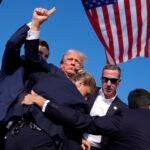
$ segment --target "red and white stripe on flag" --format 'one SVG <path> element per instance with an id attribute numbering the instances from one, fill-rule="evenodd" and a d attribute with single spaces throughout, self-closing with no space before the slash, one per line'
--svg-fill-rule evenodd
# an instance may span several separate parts
<path id="1" fill-rule="evenodd" d="M 148 43 L 150 35 L 150 0 L 104 0 L 82 0 L 82 2 L 86 11 L 86 13 L 91 24 L 99 39 L 103 45 L 105 49 L 106 58 L 107 64 L 116 64 L 120 63 L 125 62 L 136 57 L 148 57 Z"/>

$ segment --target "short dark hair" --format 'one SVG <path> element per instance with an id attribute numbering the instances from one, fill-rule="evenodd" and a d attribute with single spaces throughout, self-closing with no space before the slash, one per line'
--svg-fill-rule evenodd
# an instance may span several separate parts
<path id="1" fill-rule="evenodd" d="M 119 66 L 112 64 L 108 64 L 104 66 L 102 72 L 102 76 L 103 74 L 105 69 L 108 70 L 118 70 L 119 74 L 119 79 L 121 76 L 121 68 Z"/>
<path id="2" fill-rule="evenodd" d="M 150 94 L 147 90 L 143 89 L 136 89 L 132 91 L 131 91 L 128 96 L 128 102 L 129 108 L 135 109 L 136 108 L 148 108 L 148 107 L 150 104 Z"/>
<path id="3" fill-rule="evenodd" d="M 49 45 L 45 40 L 39 39 L 39 45 L 44 46 L 48 49 L 49 52 Z"/>

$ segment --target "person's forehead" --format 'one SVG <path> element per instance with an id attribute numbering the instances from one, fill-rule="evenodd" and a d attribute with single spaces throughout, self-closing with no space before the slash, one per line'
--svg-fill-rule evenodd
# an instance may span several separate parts
<path id="1" fill-rule="evenodd" d="M 114 73 L 116 74 L 117 73 L 118 75 L 119 71 L 118 70 L 106 69 L 104 69 L 103 73 L 115 74 Z"/>
<path id="2" fill-rule="evenodd" d="M 104 75 L 114 76 L 118 76 L 119 75 L 119 71 L 117 70 L 104 69 L 103 74 Z"/>
<path id="3" fill-rule="evenodd" d="M 74 58 L 81 59 L 80 53 L 79 55 L 77 52 L 69 52 L 67 53 L 66 53 L 65 57 L 68 58 Z"/>

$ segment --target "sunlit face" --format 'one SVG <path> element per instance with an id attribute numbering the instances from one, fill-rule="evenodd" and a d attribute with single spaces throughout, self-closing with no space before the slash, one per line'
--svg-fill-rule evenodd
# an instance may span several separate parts
<path id="1" fill-rule="evenodd" d="M 49 51 L 45 46 L 41 46 L 40 44 L 39 49 L 39 53 L 46 62 L 47 60 L 49 55 Z"/>
<path id="2" fill-rule="evenodd" d="M 121 79 L 119 77 L 119 71 L 117 70 L 113 70 L 105 69 L 101 78 L 102 89 L 104 93 L 105 97 L 105 98 L 110 99 L 108 98 L 113 98 L 116 94 L 116 90 L 118 86 L 121 81 Z"/>
<path id="3" fill-rule="evenodd" d="M 63 61 L 60 66 L 62 70 L 63 71 L 69 76 L 73 75 L 74 73 L 75 75 L 75 70 L 73 69 L 77 68 L 81 68 L 82 67 L 82 63 L 80 57 L 81 57 L 78 53 L 74 52 L 70 52 L 64 57 Z"/>
<path id="4" fill-rule="evenodd" d="M 83 80 L 78 80 L 80 81 L 76 81 L 75 84 L 77 88 L 81 94 L 85 99 L 86 100 L 91 93 L 92 91 L 91 87 L 87 85 L 84 85 L 84 84 Z"/>

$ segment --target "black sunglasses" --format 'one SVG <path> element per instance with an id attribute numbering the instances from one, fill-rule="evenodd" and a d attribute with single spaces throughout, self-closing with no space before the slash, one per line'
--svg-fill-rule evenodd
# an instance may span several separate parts
<path id="1" fill-rule="evenodd" d="M 112 78 L 102 77 L 102 81 L 106 83 L 109 81 L 113 84 L 114 84 L 120 79 Z"/>

